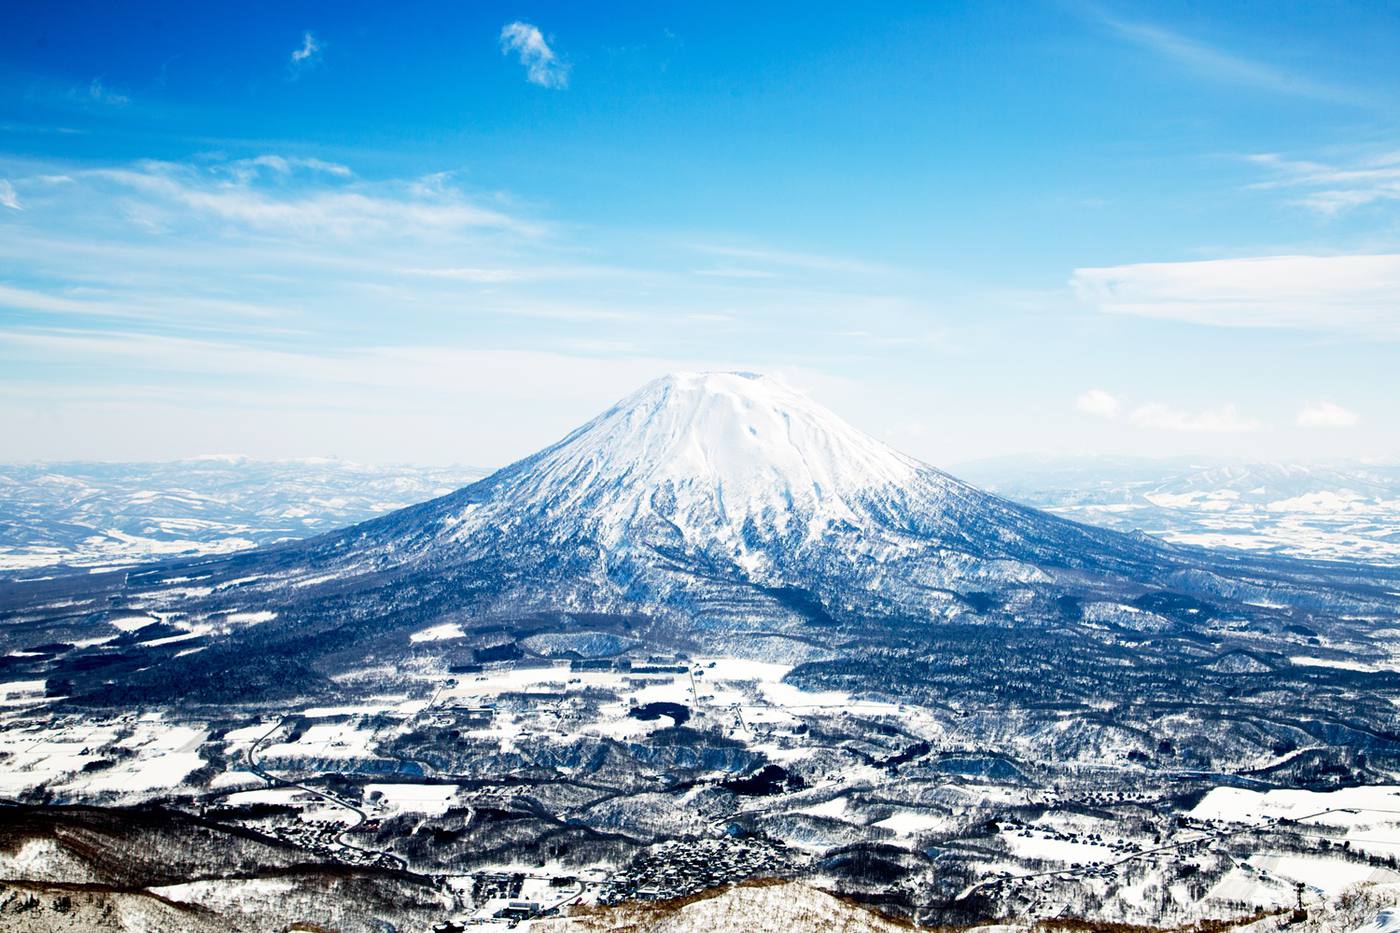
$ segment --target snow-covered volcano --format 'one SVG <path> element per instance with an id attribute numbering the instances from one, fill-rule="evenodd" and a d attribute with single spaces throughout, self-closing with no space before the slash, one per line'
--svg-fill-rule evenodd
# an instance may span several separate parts
<path id="1" fill-rule="evenodd" d="M 585 536 L 609 552 L 659 534 L 673 542 L 713 552 L 727 549 L 737 557 L 761 543 L 781 541 L 788 547 L 810 544 L 838 527 L 872 527 L 890 522 L 889 505 L 918 489 L 927 511 L 962 485 L 883 444 L 774 378 L 748 373 L 685 373 L 658 378 L 557 443 L 486 481 L 491 496 L 477 499 L 463 512 L 457 540 L 468 540 L 485 523 L 528 524 L 554 538 Z"/>
<path id="2" fill-rule="evenodd" d="M 410 632 L 472 632 L 472 649 L 530 651 L 532 633 L 602 631 L 624 643 L 692 646 L 771 658 L 838 653 L 856 666 L 830 672 L 832 677 L 875 677 L 870 658 L 902 658 L 905 685 L 922 685 L 934 645 L 953 639 L 994 665 L 1008 632 L 1021 639 L 1020 672 L 1000 687 L 1024 692 L 1044 677 L 1042 654 L 1075 645 L 1089 654 L 1065 694 L 1080 695 L 1133 644 L 1173 631 L 1190 647 L 1210 624 L 1278 640 L 1280 658 L 1297 650 L 1288 639 L 1363 636 L 1347 619 L 1393 619 L 1398 582 L 1375 572 L 1210 552 L 1074 523 L 985 493 L 876 441 L 775 379 L 726 373 L 672 375 L 652 382 L 560 441 L 453 494 L 316 538 L 227 557 L 173 562 L 126 573 L 102 604 L 177 615 L 228 639 L 179 663 L 217 677 L 235 671 L 259 690 L 277 688 L 277 663 L 304 678 L 303 663 L 331 673 L 403 650 Z M 145 679 L 175 690 L 186 676 L 160 672 Z"/>
<path id="3" fill-rule="evenodd" d="M 682 530 L 708 534 L 749 524 L 783 531 L 798 517 L 821 523 L 861 520 L 864 504 L 873 495 L 916 482 L 927 468 L 859 431 L 778 380 L 751 373 L 683 373 L 657 379 L 535 457 L 507 485 L 516 502 L 541 503 L 554 512 L 592 513 L 606 532 L 605 544 L 617 544 L 627 525 L 650 511 L 675 521 Z"/>
<path id="4" fill-rule="evenodd" d="M 826 605 L 881 605 L 938 617 L 957 609 L 962 591 L 1049 582 L 1056 571 L 1109 571 L 1150 558 L 1156 545 L 1074 524 L 993 497 L 889 447 L 778 380 L 749 373 L 686 373 L 658 378 L 553 445 L 453 495 L 352 530 L 353 540 L 339 539 L 335 551 L 381 571 L 396 567 L 464 567 L 501 577 L 512 601 L 616 609 L 625 604 L 658 607 L 734 606 L 736 586 L 749 593 L 799 590 Z"/>

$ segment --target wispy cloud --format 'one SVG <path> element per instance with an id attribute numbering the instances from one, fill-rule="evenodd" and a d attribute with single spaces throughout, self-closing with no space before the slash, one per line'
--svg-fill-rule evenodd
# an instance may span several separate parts
<path id="1" fill-rule="evenodd" d="M 1169 431 L 1207 433 L 1245 433 L 1259 430 L 1262 426 L 1259 420 L 1242 416 L 1234 404 L 1226 404 L 1215 408 L 1196 411 L 1186 411 L 1162 404 L 1145 404 L 1133 410 L 1129 416 L 1130 423 L 1140 427 Z"/>
<path id="2" fill-rule="evenodd" d="M 859 275 L 886 275 L 892 271 L 890 267 L 865 260 L 788 250 L 703 243 L 691 243 L 689 248 L 699 253 L 750 264 L 742 267 L 727 266 L 716 270 L 701 270 L 696 274 L 706 274 L 724 277 L 747 278 L 771 277 L 776 270 L 833 273 L 847 273 Z"/>
<path id="3" fill-rule="evenodd" d="M 651 238 L 548 221 L 508 194 L 470 189 L 452 172 L 401 178 L 369 177 L 317 150 L 204 154 L 183 162 L 143 161 L 109 164 L 11 159 L 0 164 L 0 176 L 13 182 L 26 213 L 0 225 L 0 436 L 24 438 L 9 456 L 173 455 L 208 446 L 207 433 L 258 425 L 226 443 L 266 454 L 353 452 L 368 459 L 462 457 L 497 462 L 532 449 L 651 377 L 672 368 L 834 369 L 833 356 L 921 357 L 939 323 L 906 295 L 850 285 L 861 264 L 752 246 L 723 264 L 760 265 L 779 274 L 761 281 L 704 279 L 689 274 L 697 255 L 680 232 Z M 470 437 L 441 428 L 471 418 Z M 889 406 L 866 401 L 878 424 Z M 487 394 L 501 403 L 486 412 L 479 401 Z M 860 338 L 832 337 L 842 330 L 861 330 Z"/>
<path id="4" fill-rule="evenodd" d="M 560 60 L 537 27 L 528 23 L 517 21 L 505 25 L 500 34 L 500 43 L 503 54 L 516 53 L 519 61 L 526 68 L 527 81 L 543 87 L 561 89 L 568 87 L 569 66 Z"/>
<path id="5" fill-rule="evenodd" d="M 710 278 L 725 279 L 741 279 L 754 280 L 775 278 L 778 273 L 768 270 L 729 265 L 693 270 L 692 275 Z"/>
<path id="6" fill-rule="evenodd" d="M 6 179 L 0 179 L 0 206 L 13 210 L 23 210 L 17 194 L 11 182 Z"/>
<path id="7" fill-rule="evenodd" d="M 398 270 L 406 275 L 487 285 L 496 285 L 516 283 L 607 278 L 625 279 L 638 277 L 642 274 L 634 270 L 605 265 L 521 265 L 484 267 L 480 266 L 406 267 Z"/>
<path id="8" fill-rule="evenodd" d="M 298 170 L 303 170 L 322 173 L 340 178 L 349 178 L 353 176 L 353 171 L 345 165 L 315 158 L 285 156 L 274 154 L 265 154 L 250 158 L 238 159 L 214 165 L 214 170 L 226 171 L 244 183 L 249 181 L 260 172 L 286 177 Z"/>
<path id="9" fill-rule="evenodd" d="M 1266 91 L 1333 103 L 1366 104 L 1366 97 L 1355 90 L 1315 79 L 1279 65 L 1242 55 L 1154 23 L 1125 19 L 1096 6 L 1085 6 L 1087 14 L 1115 35 L 1190 73 L 1211 80 Z"/>
<path id="10" fill-rule="evenodd" d="M 270 232 L 310 232 L 340 236 L 359 236 L 371 231 L 412 231 L 417 233 L 477 227 L 503 229 L 526 235 L 538 234 L 540 227 L 494 209 L 478 205 L 457 190 L 446 187 L 431 195 L 406 184 L 322 186 L 285 191 L 254 186 L 249 168 L 259 160 L 244 160 L 201 171 L 189 166 L 152 162 L 140 163 L 132 167 L 92 170 L 84 173 L 87 178 L 104 181 L 115 188 L 144 195 L 138 216 L 152 229 L 194 213 Z M 350 177 L 349 169 L 316 160 L 316 166 L 339 179 Z M 292 163 L 278 157 L 271 157 L 271 164 L 289 169 Z M 240 180 L 232 184 L 215 176 L 231 172 Z"/>
<path id="11" fill-rule="evenodd" d="M 1296 192 L 1295 200 L 1300 205 L 1327 215 L 1335 215 L 1350 209 L 1380 202 L 1400 201 L 1400 150 L 1375 154 L 1343 164 L 1289 158 L 1276 153 L 1260 153 L 1247 156 L 1246 160 L 1270 172 L 1270 177 L 1249 187 L 1256 189 L 1280 189 Z"/>
<path id="12" fill-rule="evenodd" d="M 1361 420 L 1356 412 L 1329 401 L 1315 401 L 1304 404 L 1298 413 L 1295 422 L 1298 426 L 1306 428 L 1348 428 L 1356 426 Z"/>
<path id="13" fill-rule="evenodd" d="M 85 319 L 119 318 L 140 321 L 176 321 L 192 329 L 200 329 L 199 316 L 226 325 L 229 318 L 285 319 L 290 312 L 285 306 L 269 305 L 190 294 L 175 296 L 115 288 L 99 289 L 71 287 L 57 291 L 18 287 L 0 283 L 0 308 L 66 318 Z"/>
<path id="14" fill-rule="evenodd" d="M 122 107 L 127 105 L 132 101 L 128 95 L 116 91 L 106 85 L 101 77 L 94 77 L 87 88 L 87 98 L 93 102 L 116 107 Z"/>
<path id="15" fill-rule="evenodd" d="M 319 60 L 322 49 L 310 31 L 306 31 L 303 36 L 301 45 L 291 51 L 288 63 L 289 67 L 295 71 L 304 69 L 313 65 Z"/>
<path id="16" fill-rule="evenodd" d="M 1094 388 L 1083 393 L 1076 398 L 1075 407 L 1080 412 L 1102 418 L 1112 419 L 1117 417 L 1122 409 L 1122 402 L 1116 397 L 1102 389 Z"/>
<path id="17" fill-rule="evenodd" d="M 1075 270 L 1070 284 L 1080 299 L 1104 312 L 1167 319 L 1212 326 L 1290 328 L 1381 336 L 1392 339 L 1400 337 L 1400 254 L 1328 256 L 1291 255 L 1169 263 L 1148 263 Z"/>
<path id="18" fill-rule="evenodd" d="M 138 458 L 185 455 L 220 445 L 260 456 L 337 455 L 378 462 L 401 460 L 409 450 L 418 461 L 504 463 L 549 443 L 658 373 L 679 369 L 714 369 L 717 361 L 695 356 L 661 357 L 633 351 L 619 358 L 618 347 L 584 343 L 568 352 L 454 347 L 418 344 L 292 349 L 124 331 L 42 331 L 0 327 L 0 366 L 12 368 L 15 358 L 32 360 L 48 369 L 105 373 L 101 381 L 32 382 L 16 377 L 0 381 L 0 433 L 18 439 L 6 455 L 27 459 L 77 455 Z M 36 404 L 61 433 L 33 430 Z M 441 426 L 457 423 L 469 411 L 473 430 L 468 438 Z"/>
<path id="19" fill-rule="evenodd" d="M 342 164 L 312 157 L 264 154 L 234 160 L 204 156 L 192 163 L 140 162 L 96 168 L 38 163 L 11 184 L 27 223 L 0 224 L 0 317 L 11 323 L 73 327 L 138 327 L 169 335 L 213 333 L 346 340 L 349 319 L 371 333 L 382 315 L 448 320 L 463 316 L 572 321 L 619 320 L 621 309 L 577 295 L 543 295 L 548 282 L 589 275 L 590 267 L 571 254 L 566 264 L 547 224 L 505 212 L 443 180 L 424 186 L 415 178 L 366 181 Z M 417 276 L 404 270 L 417 268 L 476 269 L 473 278 Z"/>

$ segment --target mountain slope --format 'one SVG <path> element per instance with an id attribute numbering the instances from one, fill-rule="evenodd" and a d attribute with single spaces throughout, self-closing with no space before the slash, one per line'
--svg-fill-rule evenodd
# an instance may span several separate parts
<path id="1" fill-rule="evenodd" d="M 563 918 L 538 921 L 531 927 L 541 933 L 686 933 L 822 933 L 889 933 L 917 929 L 912 923 L 897 921 L 800 882 L 766 882 L 711 890 L 680 902 L 637 903 L 602 909 L 585 910 Z"/>
<path id="2" fill-rule="evenodd" d="M 455 494 L 330 537 L 300 556 L 341 573 L 440 573 L 449 566 L 497 580 L 502 603 L 562 608 L 677 610 L 693 617 L 716 592 L 739 586 L 750 594 L 798 588 L 830 608 L 951 619 L 967 611 L 966 594 L 1020 586 L 1029 594 L 1068 587 L 1097 592 L 1180 582 L 1193 574 L 1192 589 L 1215 588 L 1217 565 L 1249 575 L 1250 560 L 1168 547 L 1153 539 L 1104 531 L 1051 516 L 984 493 L 871 438 L 777 381 L 749 374 L 679 374 L 655 381 L 557 443 Z M 1319 605 L 1319 598 L 1275 574 L 1264 587 L 1298 605 Z M 1340 595 L 1333 590 L 1320 600 L 1335 605 Z M 730 611 L 723 624 L 741 623 Z"/>
<path id="3" fill-rule="evenodd" d="M 1155 560 L 1170 563 L 1157 544 L 1061 521 L 986 494 L 882 444 L 774 380 L 748 374 L 687 374 L 658 379 L 549 448 L 453 495 L 326 539 L 313 558 L 346 572 L 475 566 L 489 577 L 505 562 L 523 579 L 525 591 L 505 594 L 508 599 L 568 606 L 617 609 L 622 603 L 691 607 L 706 593 L 727 585 L 810 589 L 826 601 L 939 615 L 954 610 L 958 588 L 1002 582 L 1047 582 L 1047 569 L 1121 571 Z"/>

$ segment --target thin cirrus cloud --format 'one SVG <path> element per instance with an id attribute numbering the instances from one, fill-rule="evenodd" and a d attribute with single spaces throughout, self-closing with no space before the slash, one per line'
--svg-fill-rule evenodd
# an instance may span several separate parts
<path id="1" fill-rule="evenodd" d="M 1400 150 L 1369 154 L 1341 163 L 1292 158 L 1276 153 L 1257 153 L 1246 156 L 1246 161 L 1267 172 L 1269 177 L 1249 185 L 1253 190 L 1279 190 L 1291 192 L 1293 203 L 1324 215 L 1335 216 L 1359 207 L 1400 200 Z"/>
<path id="2" fill-rule="evenodd" d="M 892 271 L 891 267 L 870 261 L 802 252 L 704 243 L 691 243 L 688 248 L 699 253 L 745 264 L 737 270 L 729 270 L 738 277 L 766 277 L 779 271 L 850 273 L 858 275 L 889 275 Z"/>
<path id="3" fill-rule="evenodd" d="M 254 157 L 234 160 L 214 166 L 215 171 L 224 171 L 246 184 L 263 172 L 278 177 L 287 178 L 299 171 L 322 173 L 339 178 L 350 178 L 355 174 L 348 166 L 316 158 L 283 156 L 275 154 L 265 154 Z"/>
<path id="4" fill-rule="evenodd" d="M 388 334 L 395 340 L 445 333 L 509 345 L 528 343 L 573 351 L 635 345 L 663 355 L 689 351 L 698 339 L 715 342 L 738 327 L 792 329 L 788 322 L 845 319 L 857 305 L 877 330 L 893 328 L 903 312 L 883 296 L 853 296 L 835 273 L 805 275 L 799 286 L 696 283 L 683 272 L 690 252 L 680 244 L 622 263 L 605 245 L 581 244 L 568 227 L 516 213 L 499 194 L 477 195 L 462 189 L 452 173 L 368 180 L 341 163 L 273 153 L 234 158 L 206 156 L 187 162 L 137 161 L 93 168 L 38 163 L 13 180 L 26 212 L 23 223 L 0 224 L 0 250 L 13 264 L 0 281 L 0 314 L 16 325 L 110 329 L 117 320 L 169 336 L 219 333 L 252 340 L 353 343 Z M 777 250 L 755 254 L 795 262 L 807 259 Z M 727 311 L 736 305 L 759 309 L 741 319 Z M 21 353 L 0 362 L 0 368 L 26 359 Z M 819 264 L 843 267 L 836 258 Z"/>
<path id="5" fill-rule="evenodd" d="M 0 384 L 0 429 L 18 439 L 12 457 L 47 458 L 54 439 L 15 429 L 27 424 L 37 402 L 62 414 L 62 422 L 83 437 L 115 433 L 142 440 L 126 457 L 150 456 L 153 449 L 179 453 L 206 436 L 235 431 L 237 445 L 261 456 L 278 455 L 277 434 L 326 434 L 306 442 L 347 457 L 376 459 L 400 457 L 406 447 L 439 462 L 454 462 L 470 451 L 490 462 L 506 462 L 559 438 L 577 423 L 662 371 L 715 368 L 716 361 L 702 357 L 659 357 L 637 352 L 621 357 L 594 348 L 586 352 L 456 347 L 414 344 L 295 348 L 125 331 L 28 330 L 0 327 L 0 358 L 21 355 L 49 366 L 77 367 L 106 375 L 97 382 L 32 383 L 14 379 Z M 466 443 L 456 432 L 433 429 L 434 425 L 457 422 L 469 411 L 475 437 Z M 123 385 L 110 374 L 127 370 L 146 375 Z M 327 418 L 346 420 L 332 431 Z"/>
<path id="6" fill-rule="evenodd" d="M 5 179 L 0 179 L 0 206 L 17 211 L 23 210 L 16 191 L 11 182 Z"/>
<path id="7" fill-rule="evenodd" d="M 1208 326 L 1305 329 L 1393 338 L 1400 337 L 1400 254 L 1326 256 L 1287 255 L 1237 259 L 1135 264 L 1074 270 L 1070 284 L 1079 299 L 1103 312 L 1173 320 Z"/>
<path id="8" fill-rule="evenodd" d="M 505 230 L 524 235 L 538 234 L 539 226 L 480 205 L 452 189 L 428 190 L 410 183 L 371 185 L 337 184 L 284 194 L 245 183 L 227 183 L 212 170 L 201 171 L 190 166 L 150 162 L 128 167 L 90 170 L 79 174 L 85 179 L 105 185 L 119 194 L 143 196 L 140 203 L 132 207 L 132 218 L 152 229 L 165 229 L 199 215 L 277 233 L 318 233 L 339 236 L 360 236 L 369 231 L 410 230 L 428 232 L 476 227 Z M 323 171 L 330 166 L 332 176 L 347 177 L 332 163 L 319 163 Z M 220 173 L 237 170 L 238 162 L 218 167 Z"/>
<path id="9" fill-rule="evenodd" d="M 9 260 L 0 278 L 0 316 L 12 324 L 107 328 L 120 319 L 162 333 L 236 334 L 263 339 L 301 339 L 328 326 L 336 339 L 344 339 L 347 315 L 477 313 L 503 317 L 580 318 L 594 310 L 533 293 L 509 298 L 408 283 L 400 269 L 417 262 L 444 266 L 471 257 L 484 269 L 520 269 L 521 279 L 553 253 L 547 226 L 482 203 L 444 178 L 362 180 L 345 165 L 309 158 L 267 154 L 236 160 L 202 158 L 190 163 L 144 161 L 97 168 L 39 165 L 4 185 L 18 190 L 15 207 L 23 207 L 25 223 L 0 223 L 0 250 Z M 0 370 L 23 360 L 0 361 Z"/>
<path id="10" fill-rule="evenodd" d="M 560 60 L 537 27 L 526 22 L 516 21 L 503 26 L 499 39 L 503 54 L 515 53 L 520 63 L 526 70 L 527 81 L 545 88 L 562 89 L 568 86 L 569 66 Z"/>
<path id="11" fill-rule="evenodd" d="M 1363 105 L 1370 103 L 1368 98 L 1354 89 L 1312 78 L 1304 74 L 1255 58 L 1245 56 L 1153 23 L 1124 19 L 1094 6 L 1085 6 L 1086 14 L 1112 34 L 1195 76 L 1231 85 L 1332 103 Z"/>
<path id="12" fill-rule="evenodd" d="M 189 327 L 199 315 L 211 321 L 285 317 L 288 309 L 274 305 L 263 305 L 224 298 L 214 298 L 187 294 L 176 296 L 141 293 L 118 289 L 68 289 L 58 293 L 12 286 L 0 283 L 0 309 L 31 312 L 58 317 L 82 319 L 122 318 L 134 320 L 180 320 Z"/>
<path id="13" fill-rule="evenodd" d="M 1315 429 L 1330 429 L 1355 427 L 1359 422 L 1361 417 L 1355 412 L 1330 401 L 1317 401 L 1304 404 L 1294 421 L 1299 427 Z"/>

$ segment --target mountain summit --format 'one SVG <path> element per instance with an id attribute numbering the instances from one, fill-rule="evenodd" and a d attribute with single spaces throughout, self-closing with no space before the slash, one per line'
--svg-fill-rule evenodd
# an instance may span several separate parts
<path id="1" fill-rule="evenodd" d="M 627 547 L 639 530 L 666 531 L 677 543 L 708 549 L 723 544 L 736 555 L 749 552 L 751 543 L 779 538 L 791 545 L 814 541 L 837 525 L 864 526 L 883 521 L 871 511 L 916 486 L 939 498 L 957 483 L 863 433 L 778 380 L 750 373 L 681 373 L 656 379 L 552 446 L 502 472 L 491 484 L 490 498 L 473 502 L 472 508 L 494 513 L 493 505 L 523 516 L 553 537 L 577 537 L 581 531 L 607 549 Z M 463 514 L 462 531 L 469 533 L 486 518 Z"/>
<path id="2" fill-rule="evenodd" d="M 784 526 L 793 512 L 808 511 L 832 520 L 855 516 L 861 499 L 872 490 L 909 484 L 921 473 L 922 465 L 864 434 L 778 380 L 750 373 L 681 373 L 656 379 L 533 459 L 522 480 L 536 485 L 538 497 L 550 497 L 563 507 L 588 504 L 596 497 L 629 512 L 642 507 L 653 491 L 661 491 L 706 517 L 706 528 L 755 520 Z"/>

